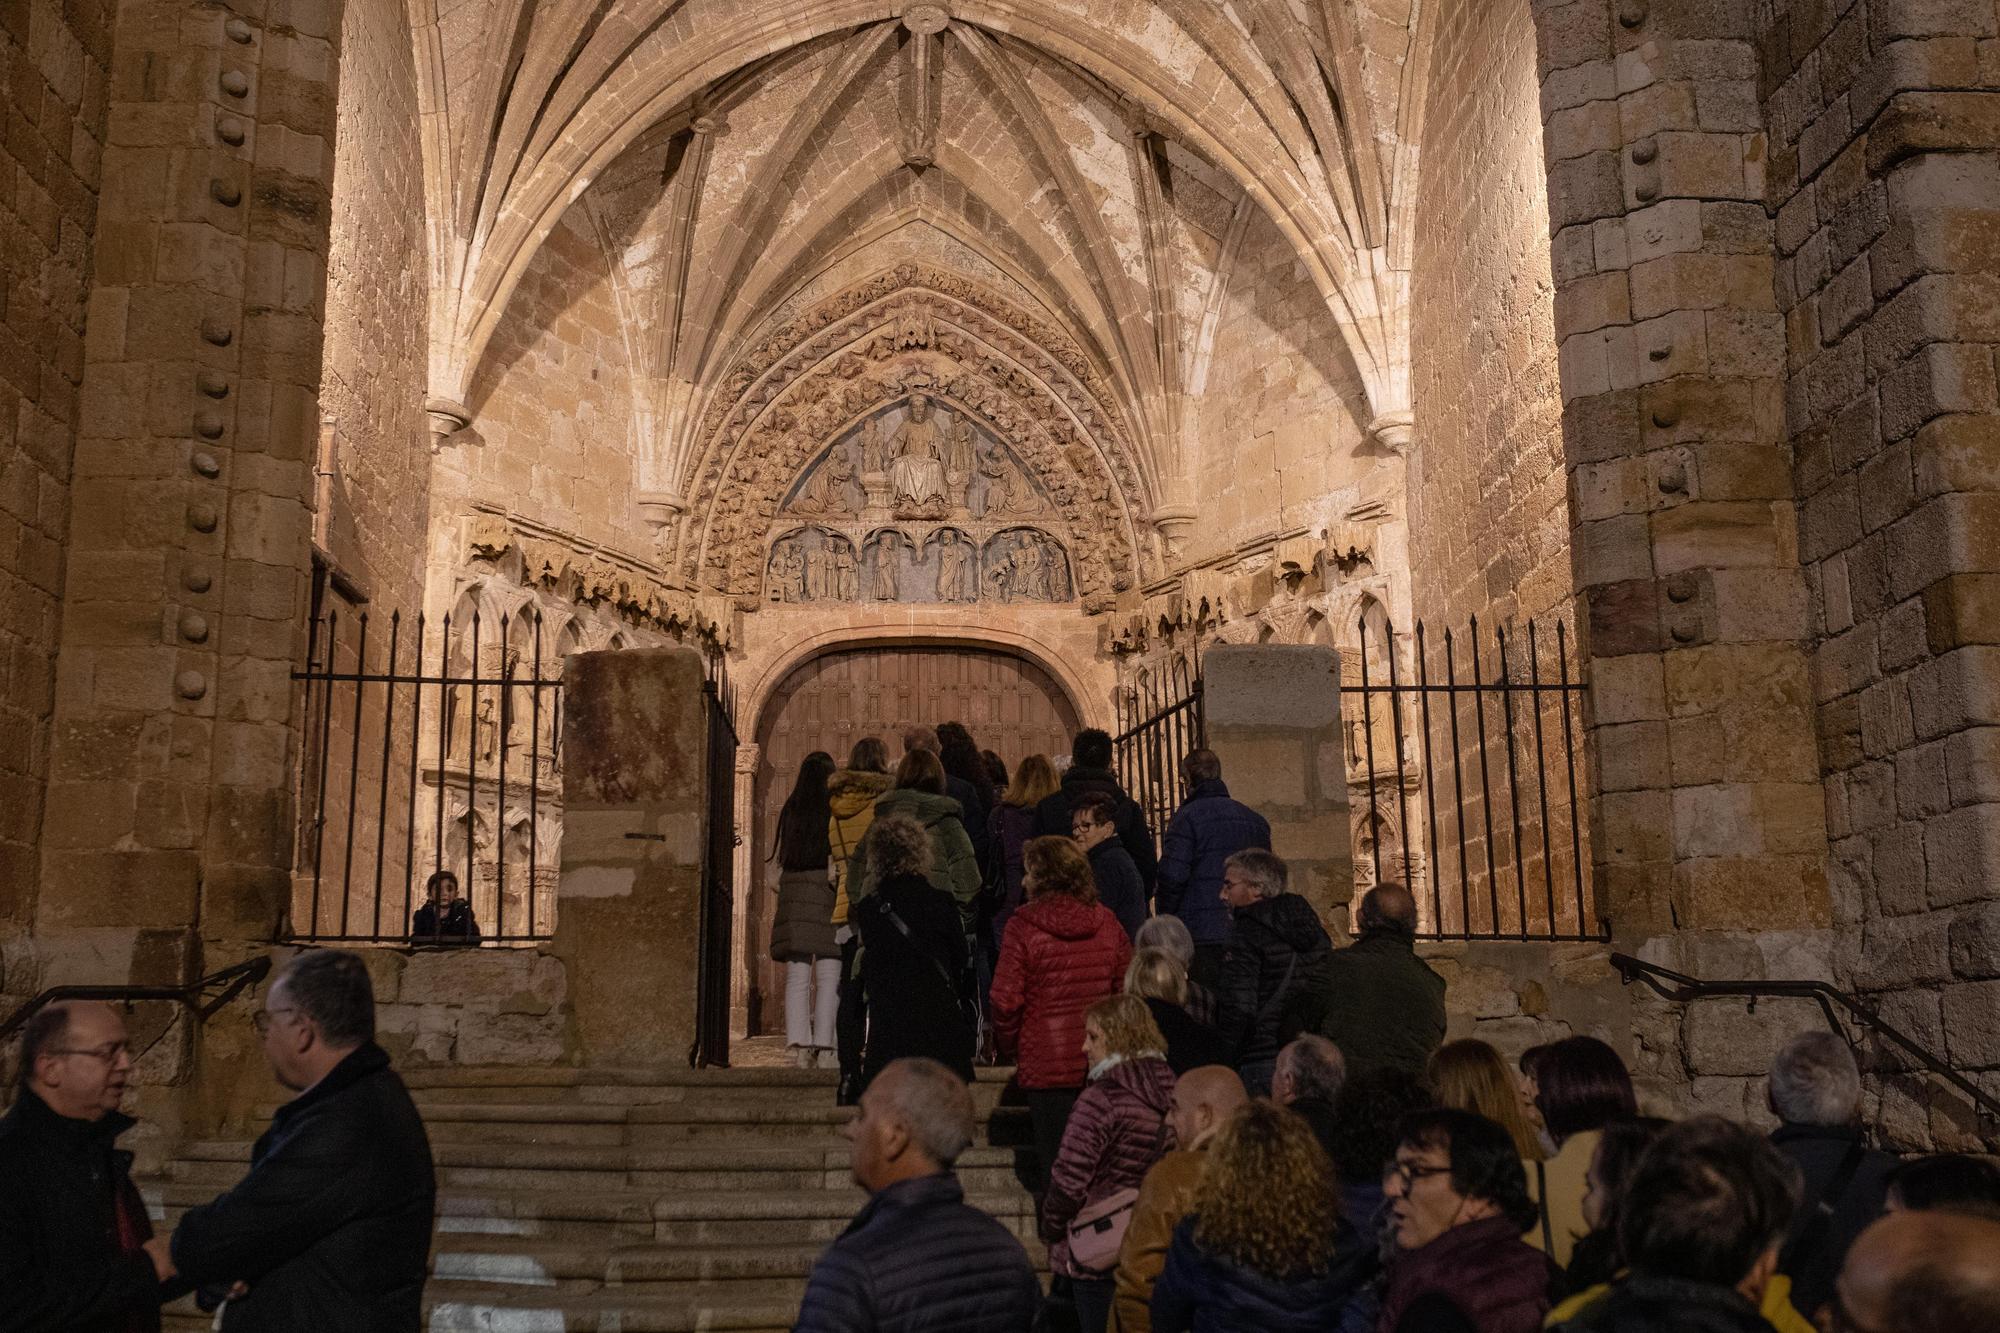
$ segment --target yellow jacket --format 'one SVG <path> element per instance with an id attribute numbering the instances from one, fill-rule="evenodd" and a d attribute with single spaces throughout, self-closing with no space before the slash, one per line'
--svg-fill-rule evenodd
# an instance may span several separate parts
<path id="1" fill-rule="evenodd" d="M 888 774 L 848 769 L 837 770 L 828 780 L 830 810 L 829 839 L 835 889 L 835 900 L 832 921 L 837 926 L 847 923 L 849 908 L 846 886 L 846 876 L 849 859 L 873 822 L 875 800 L 891 787 L 893 780 Z"/>
<path id="2" fill-rule="evenodd" d="M 1772 1277 L 1766 1285 L 1758 1312 L 1776 1333 L 1816 1333 L 1815 1326 L 1795 1309 L 1791 1302 L 1791 1278 L 1780 1274 Z M 1596 1285 L 1574 1295 L 1552 1309 L 1546 1317 L 1544 1327 L 1551 1329 L 1581 1314 L 1612 1290 L 1612 1283 Z"/>
<path id="3" fill-rule="evenodd" d="M 1153 1289 L 1165 1265 L 1167 1253 L 1175 1227 L 1192 1210 L 1204 1160 L 1204 1144 L 1192 1149 L 1178 1149 L 1167 1153 L 1145 1174 L 1122 1245 L 1115 1274 L 1114 1302 L 1108 1327 L 1109 1333 L 1151 1333 L 1150 1304 Z"/>

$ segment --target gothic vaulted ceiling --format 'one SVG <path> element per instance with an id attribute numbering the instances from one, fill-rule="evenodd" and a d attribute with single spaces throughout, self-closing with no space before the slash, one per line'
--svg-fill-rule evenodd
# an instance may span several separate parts
<path id="1" fill-rule="evenodd" d="M 573 207 L 582 207 L 607 254 L 628 341 L 647 486 L 677 502 L 694 493 L 710 444 L 702 435 L 737 366 L 827 291 L 830 272 L 861 280 L 889 236 L 926 235 L 925 263 L 963 273 L 1080 352 L 1113 401 L 1103 411 L 1138 474 L 1128 503 L 1147 510 L 1186 505 L 1191 425 L 1222 293 L 1252 220 L 1268 219 L 1328 307 L 1327 329 L 1353 366 L 1357 416 L 1381 435 L 1408 428 L 1406 279 L 1422 59 L 1421 0 L 952 0 L 947 4 L 837 0 L 412 0 L 423 109 L 432 260 L 432 394 L 463 400 L 509 297 L 544 236 Z"/>

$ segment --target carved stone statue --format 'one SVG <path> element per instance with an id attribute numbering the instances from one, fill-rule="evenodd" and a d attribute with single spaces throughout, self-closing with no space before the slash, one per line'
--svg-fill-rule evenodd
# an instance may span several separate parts
<path id="1" fill-rule="evenodd" d="M 872 576 L 870 594 L 875 600 L 898 601 L 897 559 L 904 540 L 899 533 L 889 532 L 880 536 L 873 545 Z"/>
<path id="2" fill-rule="evenodd" d="M 861 446 L 862 468 L 864 474 L 877 474 L 886 471 L 884 448 L 879 420 L 871 417 L 861 426 Z"/>
<path id="3" fill-rule="evenodd" d="M 918 392 L 910 398 L 909 414 L 889 443 L 892 460 L 890 474 L 897 508 L 920 507 L 948 500 L 939 428 L 932 418 L 928 397 Z"/>
<path id="4" fill-rule="evenodd" d="M 808 515 L 842 517 L 852 512 L 849 489 L 855 474 L 855 463 L 846 445 L 838 445 L 812 474 L 790 507 L 795 512 Z"/>
<path id="5" fill-rule="evenodd" d="M 945 602 L 956 602 L 968 599 L 966 586 L 970 562 L 973 553 L 969 543 L 963 541 L 955 530 L 945 529 L 940 536 L 938 549 L 937 600 Z"/>
<path id="6" fill-rule="evenodd" d="M 1025 476 L 999 444 L 990 442 L 979 450 L 978 471 L 984 482 L 983 516 L 990 518 L 1027 517 L 1039 512 L 1042 505 Z"/>
<path id="7" fill-rule="evenodd" d="M 832 554 L 832 575 L 834 587 L 833 596 L 839 600 L 847 602 L 857 600 L 858 594 L 857 578 L 858 572 L 856 557 L 852 548 L 846 541 L 835 544 Z"/>
<path id="8" fill-rule="evenodd" d="M 823 538 L 820 543 L 813 546 L 805 552 L 805 596 L 808 601 L 822 601 L 830 598 L 830 556 Z"/>
<path id="9" fill-rule="evenodd" d="M 974 429 L 970 421 L 962 415 L 948 428 L 945 461 L 946 480 L 951 505 L 954 511 L 961 514 L 968 513 L 969 489 L 976 467 Z"/>
<path id="10" fill-rule="evenodd" d="M 775 601 L 786 603 L 796 603 L 806 600 L 807 569 L 799 540 L 793 537 L 781 543 L 773 550 L 771 583 Z"/>

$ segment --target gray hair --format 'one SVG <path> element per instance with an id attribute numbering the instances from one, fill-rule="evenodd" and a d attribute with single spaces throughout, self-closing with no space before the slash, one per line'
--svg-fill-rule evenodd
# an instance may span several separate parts
<path id="1" fill-rule="evenodd" d="M 874 879 L 877 883 L 894 876 L 927 876 L 933 865 L 933 850 L 930 837 L 922 825 L 908 815 L 892 814 L 877 818 L 871 825 L 862 844 Z"/>
<path id="2" fill-rule="evenodd" d="M 1347 1077 L 1344 1055 L 1332 1040 L 1316 1034 L 1303 1034 L 1281 1049 L 1277 1060 L 1290 1069 L 1296 1100 L 1317 1100 L 1330 1103 L 1337 1097 Z"/>
<path id="3" fill-rule="evenodd" d="M 1163 951 L 1174 957 L 1186 968 L 1194 957 L 1194 943 L 1187 927 L 1179 917 L 1167 913 L 1146 918 L 1134 940 L 1135 949 L 1141 950 L 1151 948 Z"/>
<path id="4" fill-rule="evenodd" d="M 342 950 L 319 949 L 301 954 L 283 969 L 278 979 L 301 1016 L 313 1022 L 322 1041 L 334 1049 L 365 1044 L 375 1038 L 375 1006 L 372 984 L 366 965 L 358 954 Z"/>
<path id="5" fill-rule="evenodd" d="M 1845 1040 L 1834 1032 L 1817 1030 L 1803 1033 L 1786 1042 L 1773 1060 L 1768 1089 L 1771 1108 L 1786 1123 L 1837 1128 L 1853 1123 L 1858 1115 L 1861 1096 L 1861 1077 L 1852 1052 Z"/>
<path id="6" fill-rule="evenodd" d="M 1272 898 L 1286 892 L 1288 877 L 1288 868 L 1284 860 L 1267 850 L 1253 848 L 1237 852 L 1225 860 L 1225 870 L 1233 868 L 1241 873 L 1251 884 L 1260 898 Z"/>
<path id="7" fill-rule="evenodd" d="M 886 1103 L 885 1112 L 908 1128 L 912 1143 L 929 1159 L 942 1168 L 949 1168 L 974 1140 L 975 1112 L 970 1091 L 964 1080 L 938 1061 L 923 1057 L 905 1057 L 890 1062 L 870 1085 L 870 1091 Z"/>
<path id="8" fill-rule="evenodd" d="M 73 1007 L 71 1003 L 58 1001 L 49 1004 L 34 1013 L 27 1021 L 22 1031 L 17 1082 L 18 1090 L 27 1090 L 36 1076 L 36 1066 L 41 1056 L 52 1052 L 68 1039 Z"/>

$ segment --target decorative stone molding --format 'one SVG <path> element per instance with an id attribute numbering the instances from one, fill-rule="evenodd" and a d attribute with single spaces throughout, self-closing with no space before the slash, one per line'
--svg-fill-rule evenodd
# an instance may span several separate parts
<path id="1" fill-rule="evenodd" d="M 1414 411 L 1406 409 L 1379 413 L 1365 427 L 1370 441 L 1402 457 L 1406 457 L 1413 441 L 1414 423 Z"/>
<path id="2" fill-rule="evenodd" d="M 460 402 L 447 398 L 433 396 L 426 398 L 424 406 L 429 419 L 433 453 L 439 452 L 446 446 L 452 444 L 482 444 L 483 440 L 476 431 L 469 429 L 474 416 L 471 410 Z"/>
<path id="3" fill-rule="evenodd" d="M 1160 536 L 1165 562 L 1170 569 L 1179 565 L 1183 559 L 1187 542 L 1193 531 L 1199 513 L 1192 505 L 1159 506 L 1152 512 L 1153 523 Z"/>

